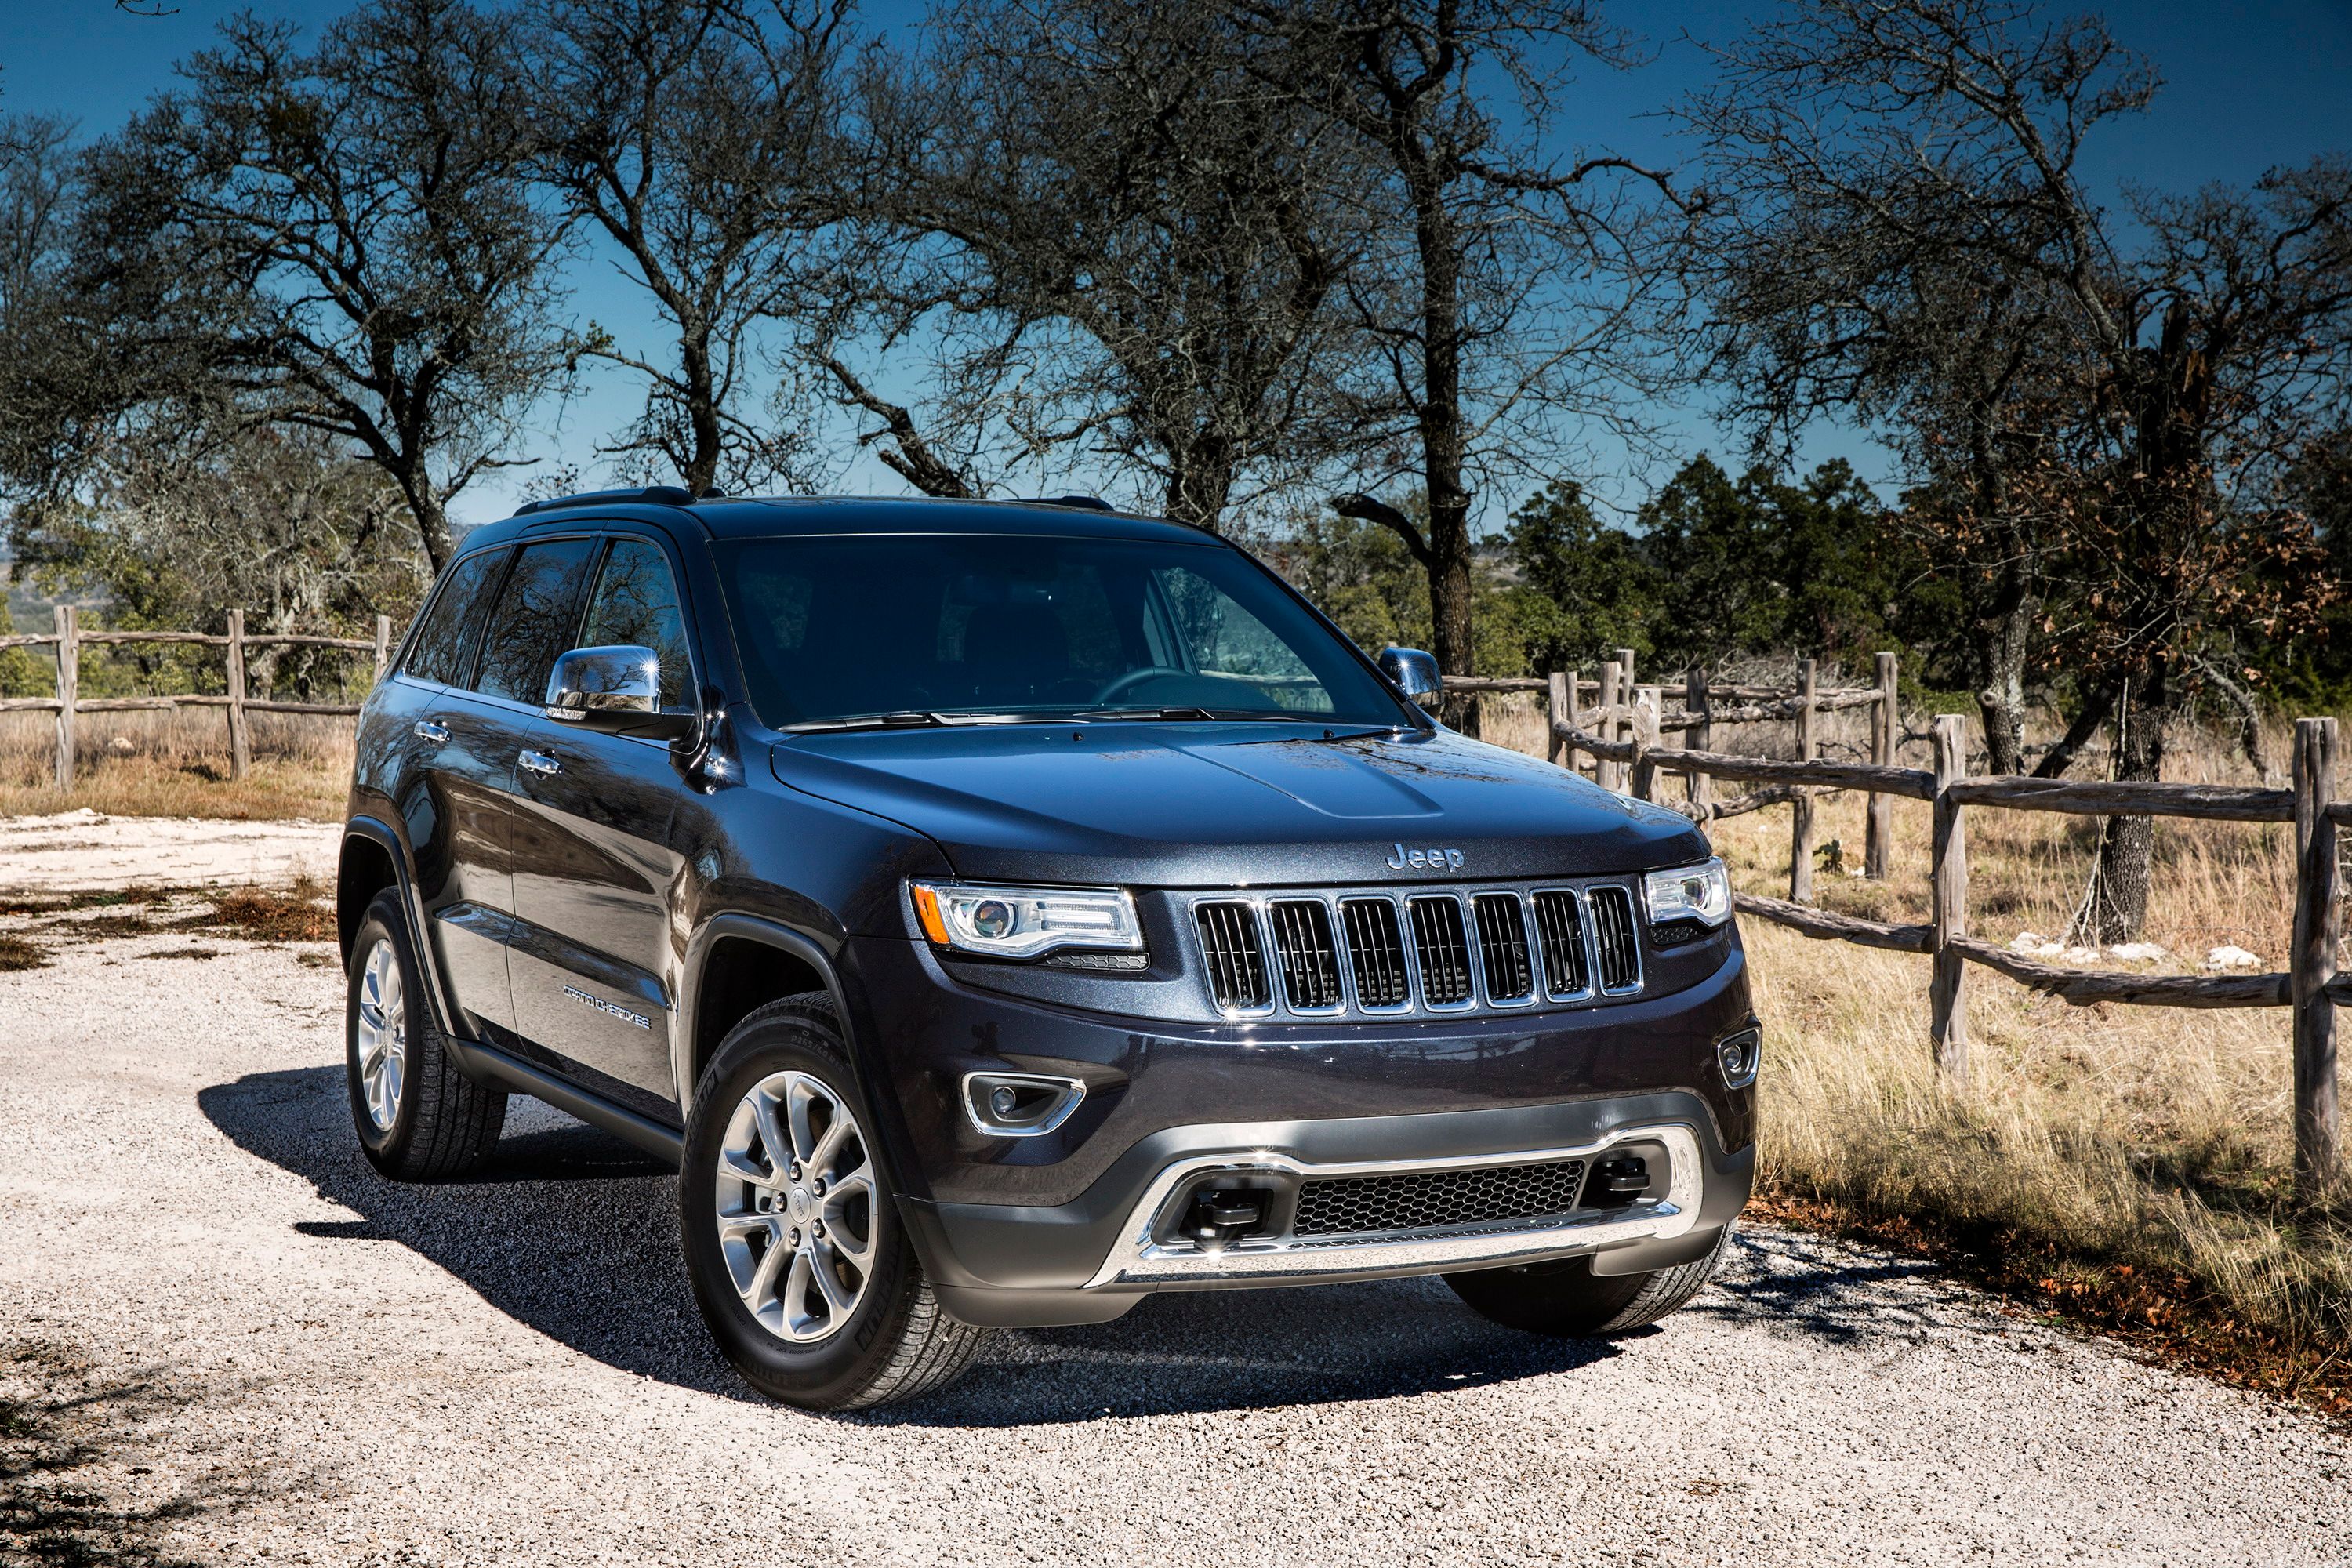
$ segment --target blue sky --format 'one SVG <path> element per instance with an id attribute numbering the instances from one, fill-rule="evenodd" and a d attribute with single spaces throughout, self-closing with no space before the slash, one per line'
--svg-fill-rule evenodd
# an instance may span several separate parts
<path id="1" fill-rule="evenodd" d="M 2127 183 L 2176 191 L 2211 182 L 2247 183 L 2269 168 L 2352 146 L 2352 0 L 2277 0 L 2231 5 L 2145 0 L 2108 10 L 2118 36 L 2154 58 L 2168 83 L 2149 115 L 2112 127 L 2091 150 L 2089 174 L 2108 192 Z M 173 63 L 205 45 L 220 19 L 246 6 L 221 0 L 181 0 L 170 16 L 131 16 L 100 0 L 14 0 L 0 6 L 0 108 L 71 115 L 89 135 L 112 128 L 150 95 L 173 85 Z M 1608 6 L 1609 16 L 1648 40 L 1654 58 L 1630 72 L 1589 71 L 1569 85 L 1555 106 L 1557 138 L 1563 148 L 1604 146 L 1670 162 L 1679 152 L 1655 110 L 1706 79 L 1709 66 L 1699 42 L 1731 38 L 1771 8 L 1726 0 Z M 592 467 L 596 438 L 635 413 L 638 393 L 618 373 L 604 374 L 555 421 L 551 410 L 532 435 L 546 463 Z M 572 309 L 628 338 L 641 334 L 651 346 L 652 319 L 625 283 L 593 260 L 578 268 Z M 1599 440 L 1583 478 L 1602 496 L 1630 503 L 1645 492 L 1648 479 L 1618 447 Z M 1882 485 L 1895 477 L 1887 458 L 1861 433 L 1822 427 L 1806 443 L 1805 461 L 1843 455 Z M 1731 447 L 1700 398 L 1661 411 L 1685 450 Z M 252 0 L 251 10 L 314 26 L 345 7 L 323 0 Z M 470 522 L 509 510 L 511 489 L 488 483 L 458 498 L 457 515 Z M 921 15 L 920 3 L 878 0 L 866 8 L 870 26 L 904 26 Z M 903 484 L 868 461 L 844 476 L 843 488 L 896 493 Z"/>

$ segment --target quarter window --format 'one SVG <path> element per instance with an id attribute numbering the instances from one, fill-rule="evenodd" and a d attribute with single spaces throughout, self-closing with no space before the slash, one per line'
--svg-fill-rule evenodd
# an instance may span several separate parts
<path id="1" fill-rule="evenodd" d="M 670 565 L 659 547 L 646 540 L 623 539 L 614 542 L 600 572 L 579 641 L 582 647 L 633 645 L 653 648 L 660 659 L 660 706 L 667 710 L 686 708 L 690 671 L 682 616 Z"/>
<path id="2" fill-rule="evenodd" d="M 484 607 L 511 552 L 502 549 L 483 551 L 455 563 L 432 602 L 404 666 L 404 672 L 416 679 L 446 684 L 462 684 Z"/>
<path id="3" fill-rule="evenodd" d="M 535 706 L 543 703 L 555 657 L 572 645 L 582 586 L 596 541 L 581 539 L 532 544 L 521 551 L 491 616 L 475 690 Z"/>

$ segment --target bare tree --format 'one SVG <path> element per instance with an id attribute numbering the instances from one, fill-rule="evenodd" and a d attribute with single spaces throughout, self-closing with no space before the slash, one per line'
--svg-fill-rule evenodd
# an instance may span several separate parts
<path id="1" fill-rule="evenodd" d="M 2119 777 L 2158 777 L 2166 735 L 2217 629 L 2232 616 L 2290 619 L 2297 608 L 2262 586 L 2290 575 L 2260 569 L 2309 545 L 2272 496 L 2289 458 L 2340 406 L 2352 361 L 2345 314 L 2352 297 L 2351 168 L 2335 158 L 2269 176 L 2253 189 L 2171 199 L 2136 195 L 2120 224 L 2084 189 L 2078 156 L 2094 128 L 2147 103 L 2157 79 L 2095 18 L 2047 25 L 2032 7 L 1996 0 L 1818 0 L 1726 52 L 1726 85 L 1692 111 L 1709 142 L 1730 215 L 1708 243 L 1729 259 L 1715 271 L 1719 359 L 1755 392 L 1750 407 L 1768 421 L 1836 401 L 1900 422 L 1916 454 L 1958 479 L 1956 518 L 2031 576 L 2030 592 L 1980 602 L 1995 758 L 2014 766 L 2021 623 L 2049 627 L 2045 647 L 2115 694 Z M 2098 941 L 2121 940 L 2144 918 L 2151 835 L 2147 818 L 2116 818 L 2106 826 L 2084 924 Z"/>
<path id="2" fill-rule="evenodd" d="M 396 486 L 435 567 L 450 551 L 447 503 L 470 481 L 505 462 L 504 445 L 522 412 L 564 372 L 568 345 L 553 324 L 551 260 L 564 226 L 535 201 L 528 163 L 533 143 L 512 23 L 455 0 L 375 0 L 330 25 L 315 52 L 299 51 L 292 26 L 242 16 L 224 26 L 222 44 L 184 66 L 188 89 L 163 96 L 92 153 L 90 206 L 82 228 L 82 289 L 90 324 L 117 363 L 205 367 L 206 388 L 248 416 L 347 438 Z M 185 381 L 146 387 L 145 404 L 189 395 Z"/>
<path id="3" fill-rule="evenodd" d="M 1250 40 L 1219 12 L 1171 0 L 959 0 L 933 16 L 926 55 L 871 96 L 877 142 L 896 159 L 881 206 L 898 228 L 925 240 L 923 287 L 910 300 L 965 317 L 973 387 L 1004 385 L 1013 367 L 1032 371 L 1025 401 L 994 405 L 1030 452 L 1078 443 L 1148 482 L 1167 516 L 1215 528 L 1231 504 L 1298 480 L 1329 455 L 1346 413 L 1329 395 L 1332 356 L 1346 331 L 1333 294 L 1364 238 L 1339 195 L 1360 163 L 1339 129 L 1249 76 L 1238 54 Z M 841 383 L 872 414 L 895 426 L 892 409 Z M 901 434 L 894 437 L 902 473 L 921 467 Z"/>
<path id="4" fill-rule="evenodd" d="M 814 241 L 829 225 L 846 92 L 847 0 L 562 0 L 548 20 L 537 104 L 552 138 L 545 169 L 573 211 L 593 224 L 674 335 L 665 353 L 639 351 L 602 330 L 590 333 L 588 352 L 635 371 L 648 385 L 644 415 L 606 450 L 659 458 L 690 491 L 799 483 L 809 456 L 803 437 L 747 405 L 768 375 L 759 337 L 763 325 L 802 308 L 803 286 L 821 263 Z"/>
<path id="5" fill-rule="evenodd" d="M 1655 219 L 1679 205 L 1664 174 L 1603 152 L 1555 162 L 1538 152 L 1570 60 L 1616 67 L 1631 62 L 1625 39 L 1581 3 L 1498 0 L 1234 0 L 1252 40 L 1251 70 L 1349 132 L 1380 175 L 1360 190 L 1371 226 L 1392 241 L 1352 275 L 1347 301 L 1368 346 L 1355 389 L 1366 414 L 1359 489 L 1332 501 L 1343 515 L 1377 521 L 1399 534 L 1429 577 L 1436 658 L 1447 674 L 1473 669 L 1474 481 L 1519 468 L 1531 450 L 1557 457 L 1565 423 L 1585 421 L 1639 437 L 1644 314 L 1664 279 L 1654 246 Z M 1426 527 L 1376 492 L 1402 479 L 1426 494 Z M 1516 89 L 1515 132 L 1487 93 Z M 1452 722 L 1475 724 L 1475 704 L 1456 698 L 1446 706 Z"/>

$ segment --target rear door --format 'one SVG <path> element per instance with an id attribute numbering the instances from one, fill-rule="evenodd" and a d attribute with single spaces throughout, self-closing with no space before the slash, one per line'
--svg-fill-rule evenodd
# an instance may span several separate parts
<path id="1" fill-rule="evenodd" d="M 562 1058 L 583 1086 L 646 1110 L 674 1115 L 677 1092 L 669 1055 L 679 953 L 672 920 L 684 863 L 670 845 L 682 778 L 676 755 L 666 742 L 590 731 L 541 718 L 532 725 L 516 821 L 515 892 L 518 924 L 510 962 L 519 1029 L 532 1042 Z M 676 563 L 663 542 L 649 535 L 615 534 L 600 560 L 575 646 L 641 645 L 660 654 L 662 707 L 691 712 L 698 688 Z"/>
<path id="2" fill-rule="evenodd" d="M 446 962 L 465 971 L 467 989 L 481 1000 L 466 1007 L 509 1033 L 520 1033 L 512 1001 L 509 954 L 515 934 L 512 864 L 520 758 L 543 702 L 547 678 L 557 655 L 569 645 L 597 539 L 584 536 L 533 542 L 520 548 L 504 577 L 462 689 L 446 690 L 437 719 L 446 736 L 439 742 L 454 838 L 464 846 L 459 858 L 479 868 L 466 879 L 465 898 L 436 913 L 435 924 Z"/>
<path id="3" fill-rule="evenodd" d="M 436 594 L 404 660 L 380 694 L 384 757 L 371 758 L 400 815 L 413 855 L 415 889 L 423 910 L 425 931 L 468 1034 L 478 1036 L 479 1022 L 511 1025 L 511 1002 L 504 939 L 510 906 L 508 812 L 513 770 L 512 753 L 474 722 L 466 689 L 478 652 L 483 625 L 514 557 L 513 549 L 501 547 L 463 557 L 454 563 Z"/>

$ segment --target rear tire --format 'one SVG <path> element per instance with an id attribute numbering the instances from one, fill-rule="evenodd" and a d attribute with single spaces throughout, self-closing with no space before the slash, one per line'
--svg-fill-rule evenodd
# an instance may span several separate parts
<path id="1" fill-rule="evenodd" d="M 1683 1307 L 1710 1281 L 1728 1249 L 1735 1227 L 1726 1224 L 1709 1252 L 1692 1262 L 1648 1273 L 1620 1276 L 1594 1275 L 1590 1257 L 1529 1266 L 1446 1274 L 1444 1280 L 1475 1312 L 1502 1326 L 1556 1338 L 1605 1337 L 1648 1325 Z"/>
<path id="2" fill-rule="evenodd" d="M 404 1182 L 445 1180 L 469 1175 L 488 1159 L 499 1138 L 507 1108 L 507 1094 L 478 1085 L 462 1072 L 449 1054 L 447 1037 L 436 1026 L 404 904 L 394 889 L 386 889 L 373 899 L 353 937 L 347 979 L 347 1084 L 355 1127 L 365 1157 L 384 1176 Z"/>
<path id="3" fill-rule="evenodd" d="M 990 1331 L 956 1321 L 940 1308 L 898 1215 L 892 1190 L 828 995 L 814 992 L 770 1004 L 751 1014 L 730 1032 L 697 1085 L 678 1180 L 681 1243 L 698 1306 L 723 1353 L 750 1384 L 782 1403 L 818 1412 L 865 1408 L 917 1396 L 952 1382 L 990 1342 Z"/>

